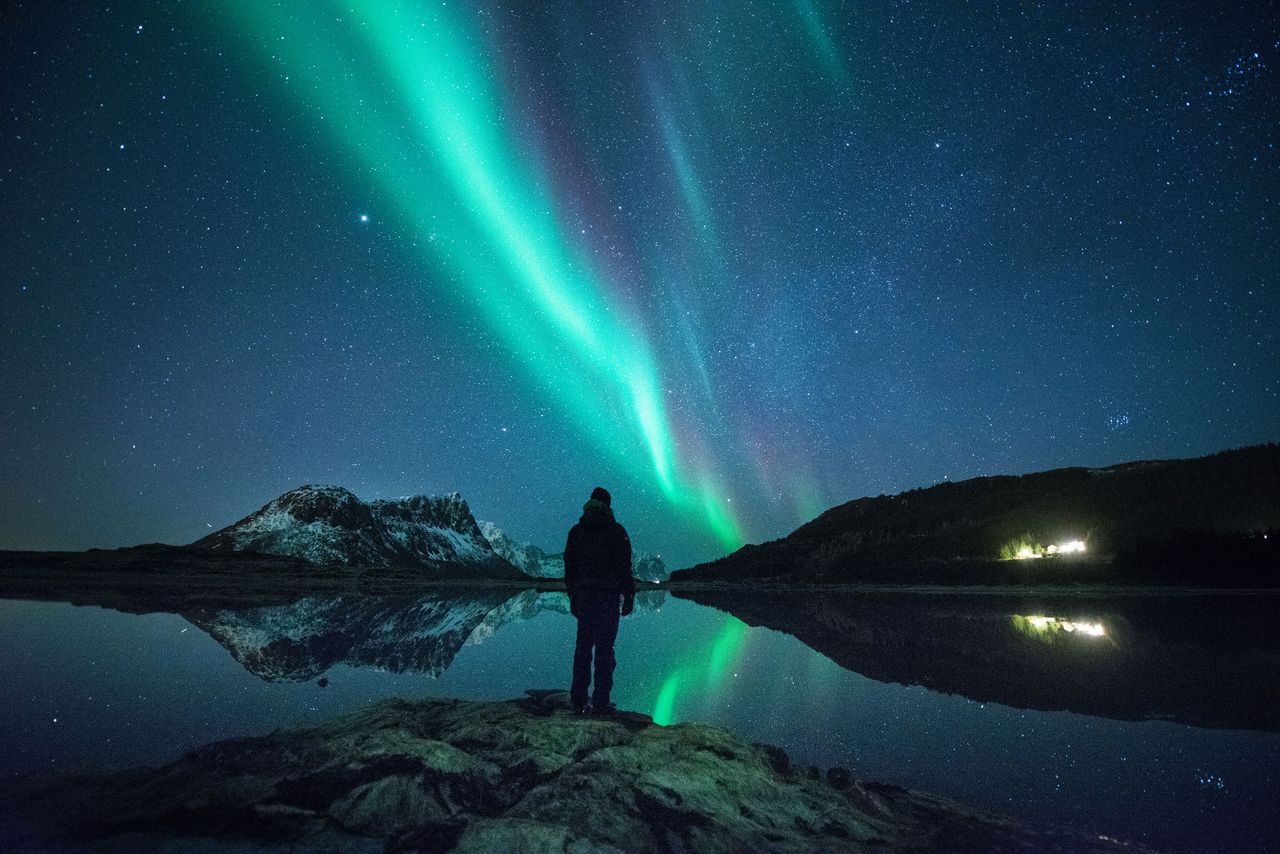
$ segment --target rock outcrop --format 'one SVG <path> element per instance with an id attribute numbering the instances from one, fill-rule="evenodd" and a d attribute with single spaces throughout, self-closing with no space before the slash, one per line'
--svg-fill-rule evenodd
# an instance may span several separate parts
<path id="1" fill-rule="evenodd" d="M 1033 829 L 929 795 L 854 781 L 846 771 L 793 768 L 779 749 L 747 743 L 725 730 L 691 723 L 661 728 L 639 714 L 583 719 L 570 715 L 565 694 L 539 690 L 518 701 L 392 700 L 316 726 L 211 744 L 165 767 L 50 779 L 11 788 L 0 801 L 0 845 L 11 851 L 81 850 L 428 851 L 655 851 L 1014 850 L 1133 851 L 1135 847 L 1064 829 Z"/>

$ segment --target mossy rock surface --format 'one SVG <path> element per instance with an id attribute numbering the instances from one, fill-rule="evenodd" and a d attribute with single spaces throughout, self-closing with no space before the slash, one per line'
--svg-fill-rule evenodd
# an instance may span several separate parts
<path id="1" fill-rule="evenodd" d="M 5 850 L 340 851 L 504 851 L 625 852 L 632 851 L 1033 850 L 1111 851 L 1136 848 L 1063 828 L 1032 828 L 925 794 L 856 781 L 845 772 L 832 781 L 792 766 L 777 748 L 750 744 L 727 730 L 690 723 L 662 728 L 643 715 L 624 712 L 604 719 L 572 716 L 564 692 L 536 691 L 513 701 L 393 700 L 315 726 L 208 745 L 163 768 L 29 780 L 2 794 L 0 844 Z"/>

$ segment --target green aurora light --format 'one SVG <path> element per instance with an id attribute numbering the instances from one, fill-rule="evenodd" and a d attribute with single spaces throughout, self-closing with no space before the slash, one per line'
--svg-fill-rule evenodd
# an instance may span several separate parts
<path id="1" fill-rule="evenodd" d="M 701 697 L 714 697 L 723 689 L 729 672 L 741 653 L 748 635 L 748 628 L 740 619 L 729 615 L 725 619 L 709 650 L 670 672 L 659 689 L 652 716 L 655 723 L 665 726 L 677 722 L 679 694 L 682 688 L 695 689 Z"/>
<path id="2" fill-rule="evenodd" d="M 793 0 L 796 12 L 801 22 L 807 38 L 814 52 L 826 73 L 835 81 L 844 85 L 849 79 L 844 63 L 833 41 L 828 27 L 813 0 Z"/>
<path id="3" fill-rule="evenodd" d="M 254 0 L 230 0 L 225 6 L 301 106 L 314 112 L 336 146 L 371 176 L 398 218 L 422 239 L 416 242 L 426 261 L 454 286 L 464 308 L 481 316 L 527 371 L 598 449 L 635 478 L 652 480 L 674 508 L 710 529 L 725 548 L 738 548 L 745 540 L 711 466 L 681 458 L 652 349 L 641 326 L 615 299 L 558 225 L 552 191 L 528 168 L 504 118 L 496 70 L 484 42 L 444 3 L 367 0 L 279 6 Z M 679 181 L 698 220 L 709 222 L 673 130 L 663 123 Z"/>

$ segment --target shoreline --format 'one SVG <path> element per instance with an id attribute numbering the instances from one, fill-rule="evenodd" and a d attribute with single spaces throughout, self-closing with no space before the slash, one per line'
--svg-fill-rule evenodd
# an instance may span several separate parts
<path id="1" fill-rule="evenodd" d="M 0 551 L 0 597 L 64 601 L 84 594 L 113 592 L 121 596 L 155 594 L 178 605 L 211 600 L 260 604 L 263 600 L 280 601 L 315 594 L 356 595 L 412 595 L 415 591 L 473 589 L 565 591 L 563 578 L 469 576 L 464 568 L 442 567 L 434 577 L 431 568 L 318 565 L 291 558 L 245 554 L 213 554 L 172 546 L 155 545 L 124 549 L 77 552 Z M 665 592 L 682 599 L 686 593 L 720 592 L 737 594 L 828 593 L 883 595 L 1098 598 L 1280 597 L 1280 588 L 1107 583 L 915 583 L 799 582 L 771 579 L 639 582 L 636 591 Z"/>
<path id="2" fill-rule="evenodd" d="M 437 589 L 458 590 L 536 590 L 540 592 L 566 592 L 565 584 L 559 579 L 420 578 L 399 574 L 380 576 L 368 568 L 355 573 L 245 574 L 224 572 L 86 570 L 82 568 L 37 569 L 0 567 L 0 598 L 56 599 L 79 592 L 104 591 L 185 593 L 194 597 L 222 592 L 246 597 L 291 594 L 295 597 L 317 594 L 376 595 L 405 595 Z M 842 593 L 872 596 L 897 595 L 1001 597 L 1046 596 L 1069 598 L 1127 598 L 1280 597 L 1280 588 L 1244 588 L 1132 585 L 1041 585 L 803 584 L 747 582 L 682 582 L 675 584 L 648 584 L 637 588 L 637 593 L 665 592 L 682 599 L 685 593 L 718 592 L 749 595 Z"/>
<path id="3" fill-rule="evenodd" d="M 1182 586 L 1138 585 L 1083 585 L 1079 586 L 1047 584 L 992 585 L 854 584 L 791 584 L 779 582 L 680 582 L 659 587 L 679 597 L 681 591 L 701 592 L 708 591 L 742 593 L 814 593 L 829 592 L 877 594 L 964 595 L 984 595 L 1015 596 L 1020 594 L 1091 597 L 1124 596 L 1280 596 L 1280 588 L 1206 588 Z"/>

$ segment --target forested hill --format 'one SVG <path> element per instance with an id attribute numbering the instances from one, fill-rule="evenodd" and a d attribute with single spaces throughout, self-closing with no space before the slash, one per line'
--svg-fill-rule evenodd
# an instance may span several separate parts
<path id="1" fill-rule="evenodd" d="M 822 581 L 895 580 L 894 567 L 913 567 L 913 580 L 946 581 L 948 564 L 956 569 L 955 580 L 968 582 L 994 575 L 990 567 L 972 578 L 977 564 L 1007 564 L 1010 572 L 1063 576 L 1068 565 L 1108 566 L 1095 572 L 1129 578 L 1212 583 L 1234 573 L 1229 583 L 1275 574 L 1277 538 L 1266 533 L 1280 527 L 1280 445 L 1270 443 L 1188 460 L 1139 461 L 1103 468 L 1067 468 L 1018 476 L 993 476 L 943 484 L 890 496 L 857 499 L 831 509 L 780 540 L 745 547 L 724 558 L 673 573 L 672 582 L 770 578 Z M 1048 554 L 1076 542 L 1083 544 L 1084 554 Z M 1045 557 L 1039 560 L 1008 560 L 1019 553 Z"/>

